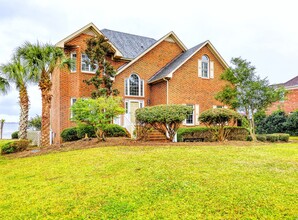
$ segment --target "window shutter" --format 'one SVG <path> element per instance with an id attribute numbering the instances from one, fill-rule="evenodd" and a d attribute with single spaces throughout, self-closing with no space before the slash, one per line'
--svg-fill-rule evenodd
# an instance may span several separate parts
<path id="1" fill-rule="evenodd" d="M 130 79 L 126 78 L 125 81 L 125 95 L 128 95 L 128 80 Z"/>
<path id="2" fill-rule="evenodd" d="M 200 60 L 198 60 L 198 77 L 200 77 L 201 79 L 202 75 L 202 61 Z"/>
<path id="3" fill-rule="evenodd" d="M 195 107 L 195 125 L 199 125 L 200 123 L 198 118 L 199 116 L 199 104 L 196 104 Z"/>
<path id="4" fill-rule="evenodd" d="M 186 120 L 187 119 L 183 120 L 182 125 L 186 125 Z M 181 105 L 185 105 L 187 104 L 183 104 Z"/>
<path id="5" fill-rule="evenodd" d="M 214 78 L 214 62 L 212 61 L 210 61 L 210 78 Z"/>

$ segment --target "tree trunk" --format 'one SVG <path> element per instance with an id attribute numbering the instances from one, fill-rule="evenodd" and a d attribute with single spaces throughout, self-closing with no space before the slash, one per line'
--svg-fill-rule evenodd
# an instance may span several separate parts
<path id="1" fill-rule="evenodd" d="M 5 120 L 4 119 L 0 119 L 0 139 L 2 139 L 3 129 Z"/>
<path id="2" fill-rule="evenodd" d="M 44 70 L 41 75 L 41 79 L 39 83 L 39 87 L 41 91 L 42 101 L 42 114 L 41 125 L 42 123 L 41 130 L 41 146 L 45 147 L 49 145 L 50 143 L 50 112 L 52 95 L 51 94 L 51 90 L 52 84 L 49 75 Z"/>
<path id="3" fill-rule="evenodd" d="M 253 141 L 257 141 L 255 131 L 254 117 L 252 112 L 252 116 L 250 122 L 250 134 L 252 138 Z"/>
<path id="4" fill-rule="evenodd" d="M 29 100 L 26 86 L 21 86 L 19 91 L 20 107 L 21 108 L 19 126 L 19 139 L 27 139 L 28 118 L 29 104 Z"/>

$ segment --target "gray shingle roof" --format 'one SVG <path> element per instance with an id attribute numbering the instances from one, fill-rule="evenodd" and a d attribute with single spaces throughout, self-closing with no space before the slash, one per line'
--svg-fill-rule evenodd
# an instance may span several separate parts
<path id="1" fill-rule="evenodd" d="M 156 40 L 152 38 L 135 35 L 116 31 L 105 29 L 101 30 L 101 31 L 117 49 L 121 52 L 124 57 L 124 58 L 133 59 L 135 58 L 149 47 L 156 42 Z"/>
<path id="2" fill-rule="evenodd" d="M 160 70 L 148 80 L 148 83 L 152 83 L 153 82 L 161 79 L 165 77 L 182 64 L 196 52 L 206 41 L 204 42 L 199 44 L 189 49 L 173 60 Z"/>
<path id="3" fill-rule="evenodd" d="M 283 84 L 283 86 L 287 87 L 296 86 L 298 85 L 298 76 L 295 77 Z"/>

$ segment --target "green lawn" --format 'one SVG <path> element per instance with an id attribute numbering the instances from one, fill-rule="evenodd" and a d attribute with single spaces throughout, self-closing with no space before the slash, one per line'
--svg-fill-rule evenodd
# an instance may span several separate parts
<path id="1" fill-rule="evenodd" d="M 298 219 L 298 147 L 296 143 L 290 144 L 277 144 L 251 147 L 231 146 L 165 147 L 109 147 L 72 151 L 18 159 L 7 159 L 0 156 L 0 219 L 172 219 Z"/>

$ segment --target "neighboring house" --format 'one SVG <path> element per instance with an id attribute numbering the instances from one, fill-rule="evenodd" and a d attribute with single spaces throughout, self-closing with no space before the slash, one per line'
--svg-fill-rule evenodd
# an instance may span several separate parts
<path id="1" fill-rule="evenodd" d="M 277 87 L 284 86 L 288 93 L 284 99 L 278 102 L 275 102 L 266 112 L 267 114 L 271 114 L 273 112 L 277 110 L 282 110 L 286 112 L 287 113 L 291 113 L 297 110 L 298 110 L 298 75 L 290 80 L 284 83 L 273 85 L 273 86 Z"/>
<path id="2" fill-rule="evenodd" d="M 51 114 L 52 143 L 59 143 L 61 130 L 75 125 L 71 120 L 71 115 L 70 106 L 79 98 L 89 97 L 93 88 L 82 81 L 91 77 L 94 73 L 91 67 L 84 62 L 87 58 L 83 51 L 86 49 L 85 41 L 92 36 L 103 35 L 108 39 L 113 49 L 113 53 L 108 55 L 107 58 L 118 72 L 114 81 L 114 88 L 118 89 L 123 99 L 123 104 L 126 110 L 125 114 L 115 120 L 114 122 L 126 128 L 129 132 L 133 132 L 135 123 L 135 110 L 142 107 L 163 104 L 182 104 L 194 106 L 194 112 L 187 119 L 184 123 L 185 126 L 194 126 L 199 125 L 198 117 L 201 112 L 213 107 L 222 107 L 222 104 L 214 99 L 215 94 L 225 85 L 224 81 L 220 80 L 220 75 L 228 66 L 228 65 L 210 42 L 206 41 L 188 49 L 184 45 L 174 32 L 170 32 L 158 40 L 146 37 L 129 34 L 105 29 L 99 30 L 94 24 L 90 23 L 76 32 L 57 43 L 56 46 L 64 48 L 65 53 L 71 57 L 76 62 L 76 66 L 71 71 L 61 70 L 56 70 L 53 74 L 52 78 L 53 82 L 53 98 Z"/>

